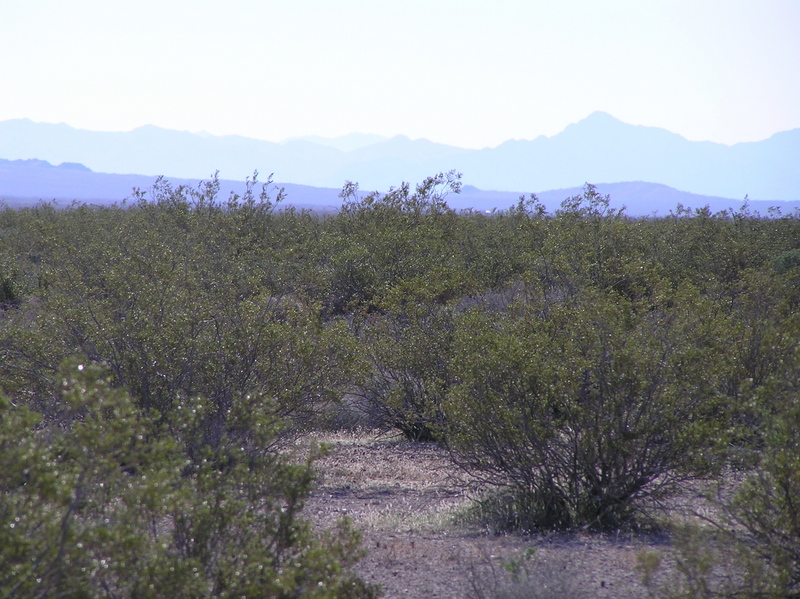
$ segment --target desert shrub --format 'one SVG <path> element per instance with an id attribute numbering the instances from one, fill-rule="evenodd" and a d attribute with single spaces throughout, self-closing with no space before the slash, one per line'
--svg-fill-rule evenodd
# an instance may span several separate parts
<path id="1" fill-rule="evenodd" d="M 67 361 L 59 373 L 64 416 L 59 426 L 46 426 L 36 413 L 0 398 L 0 588 L 3 597 L 321 597 L 375 597 L 377 592 L 354 576 L 350 567 L 359 558 L 358 535 L 344 523 L 325 535 L 314 535 L 299 513 L 313 482 L 309 463 L 294 464 L 273 451 L 244 451 L 233 440 L 206 449 L 203 459 L 187 462 L 183 450 L 158 426 L 156 416 L 140 411 L 127 393 L 113 387 L 108 373 L 86 361 Z M 259 427 L 259 446 L 267 446 L 275 431 L 274 425 Z M 186 418 L 202 417 L 201 409 Z"/>
<path id="2" fill-rule="evenodd" d="M 283 261 L 274 255 L 288 229 L 282 223 L 295 217 L 274 214 L 268 196 L 232 198 L 223 206 L 216 198 L 218 184 L 191 193 L 162 182 L 153 190 L 154 198 L 127 208 L 94 209 L 82 206 L 60 212 L 50 248 L 43 259 L 52 279 L 22 313 L 6 320 L 0 328 L 0 350 L 4 359 L 0 366 L 6 388 L 21 389 L 35 402 L 52 394 L 43 372 L 52 372 L 64 356 L 79 352 L 110 367 L 118 384 L 126 388 L 143 409 L 156 408 L 167 421 L 175 417 L 174 403 L 200 395 L 213 406 L 204 425 L 209 441 L 225 432 L 226 413 L 237 398 L 269 397 L 278 416 L 292 416 L 300 424 L 311 422 L 326 403 L 338 401 L 345 387 L 356 379 L 353 340 L 342 323 L 323 322 L 320 308 L 279 284 L 289 267 L 275 267 Z"/>
<path id="3" fill-rule="evenodd" d="M 446 195 L 460 191 L 460 174 L 449 172 L 429 177 L 413 189 L 406 182 L 384 193 L 361 194 L 355 184 L 348 183 L 342 191 L 343 207 L 337 217 L 327 220 L 321 244 L 325 250 L 320 259 L 320 267 L 326 274 L 327 283 L 320 298 L 329 314 L 379 310 L 378 305 L 385 291 L 406 280 L 428 274 L 434 269 L 451 266 L 450 262 L 459 258 L 453 253 L 451 245 L 457 236 L 458 217 L 445 201 Z"/>
<path id="4" fill-rule="evenodd" d="M 738 597 L 768 597 L 760 589 L 750 586 L 750 593 L 746 592 L 741 570 L 738 566 L 742 547 L 732 544 L 729 537 L 717 531 L 689 525 L 676 525 L 670 530 L 672 543 L 671 550 L 645 550 L 638 554 L 635 569 L 640 575 L 649 597 L 663 599 L 718 599 Z"/>
<path id="5" fill-rule="evenodd" d="M 643 502 L 662 496 L 688 477 L 699 475 L 716 463 L 711 447 L 727 425 L 712 385 L 716 368 L 714 319 L 704 319 L 703 302 L 689 291 L 654 306 L 650 300 L 643 305 L 615 295 L 586 292 L 580 299 L 558 302 L 532 301 L 503 317 L 471 310 L 457 329 L 454 368 L 456 381 L 444 404 L 448 438 L 455 460 L 477 478 L 509 490 L 514 508 L 527 511 L 514 518 L 540 529 L 581 527 L 612 529 L 631 525 Z"/>
<path id="6" fill-rule="evenodd" d="M 772 266 L 775 271 L 779 274 L 783 274 L 800 266 L 800 249 L 794 249 L 780 254 L 780 255 L 773 259 Z"/>
<path id="7" fill-rule="evenodd" d="M 793 354 L 781 363 L 777 372 L 761 387 L 754 392 L 753 402 L 763 413 L 763 445 L 760 449 L 756 462 L 734 495 L 729 499 L 717 499 L 722 508 L 721 524 L 724 529 L 735 531 L 735 543 L 741 548 L 739 564 L 745 571 L 745 584 L 761 587 L 764 596 L 785 597 L 800 597 L 800 466 L 800 347 L 796 346 Z M 797 337 L 798 323 L 796 317 L 789 327 Z"/>
<path id="8" fill-rule="evenodd" d="M 400 283 L 386 293 L 380 305 L 383 314 L 371 315 L 353 321 L 369 371 L 355 392 L 361 399 L 362 407 L 378 425 L 399 430 L 408 440 L 433 441 L 442 438 L 442 400 L 453 381 L 451 370 L 454 331 L 453 308 L 447 301 L 454 297 L 460 297 L 458 292 L 464 284 L 461 278 L 443 269 L 434 269 L 431 277 L 417 277 Z"/>
<path id="9" fill-rule="evenodd" d="M 0 310 L 4 310 L 9 308 L 16 307 L 20 304 L 21 298 L 19 287 L 15 273 L 11 272 L 6 268 L 0 268 Z"/>
<path id="10" fill-rule="evenodd" d="M 717 489 L 707 495 L 707 499 L 716 509 L 702 518 L 702 525 L 677 527 L 674 536 L 676 572 L 666 583 L 650 583 L 654 595 L 668 597 L 763 597 L 767 598 L 800 597 L 800 435 L 800 349 L 797 344 L 798 321 L 796 316 L 784 323 L 784 334 L 794 339 L 793 351 L 783 356 L 762 385 L 744 389 L 742 395 L 758 418 L 760 443 L 755 451 L 750 447 L 749 469 L 734 471 L 738 476 L 721 481 Z M 642 568 L 647 582 L 657 569 L 662 556 L 654 554 Z"/>
<path id="11" fill-rule="evenodd" d="M 468 583 L 467 599 L 579 599 L 592 597 L 591 592 L 576 579 L 574 572 L 560 564 L 556 565 L 540 560 L 535 547 L 530 547 L 516 555 L 499 559 L 480 547 L 478 558 L 464 559 L 460 567 Z"/>

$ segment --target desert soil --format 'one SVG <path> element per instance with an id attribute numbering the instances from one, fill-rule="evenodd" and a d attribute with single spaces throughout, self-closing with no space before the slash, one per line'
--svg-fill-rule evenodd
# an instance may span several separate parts
<path id="1" fill-rule="evenodd" d="M 644 550 L 664 549 L 662 538 L 625 535 L 558 534 L 543 535 L 495 535 L 476 524 L 467 524 L 463 516 L 470 502 L 470 492 L 448 458 L 446 451 L 434 444 L 412 443 L 376 432 L 358 431 L 337 433 L 314 433 L 295 441 L 301 446 L 315 440 L 329 444 L 332 451 L 318 462 L 322 481 L 306 505 L 306 514 L 319 527 L 328 527 L 346 515 L 363 535 L 363 543 L 368 553 L 356 569 L 365 581 L 382 584 L 385 598 L 487 599 L 492 598 L 642 598 L 648 595 L 636 570 L 637 556 Z M 516 560 L 528 570 L 515 585 L 504 565 Z"/>

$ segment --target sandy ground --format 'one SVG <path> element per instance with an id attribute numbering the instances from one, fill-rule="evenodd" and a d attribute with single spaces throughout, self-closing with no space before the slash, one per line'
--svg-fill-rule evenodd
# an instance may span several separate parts
<path id="1" fill-rule="evenodd" d="M 464 524 L 463 515 L 470 501 L 466 488 L 451 464 L 445 451 L 433 444 L 412 443 L 371 432 L 358 431 L 345 433 L 316 433 L 297 440 L 299 446 L 315 439 L 331 445 L 331 453 L 318 462 L 322 481 L 306 506 L 306 515 L 322 528 L 347 515 L 361 532 L 368 555 L 356 569 L 365 580 L 382 585 L 386 598 L 488 599 L 493 598 L 631 598 L 648 597 L 635 566 L 641 551 L 663 549 L 663 539 L 625 535 L 608 536 L 583 534 L 534 536 L 492 534 L 474 524 Z M 515 583 L 506 565 L 518 563 L 519 581 Z"/>

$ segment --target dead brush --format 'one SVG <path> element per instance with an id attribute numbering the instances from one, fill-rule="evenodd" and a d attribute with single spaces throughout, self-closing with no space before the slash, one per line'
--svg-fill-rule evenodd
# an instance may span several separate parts
<path id="1" fill-rule="evenodd" d="M 466 578 L 469 590 L 467 599 L 588 599 L 590 595 L 587 590 L 580 588 L 573 571 L 562 568 L 538 556 L 535 547 L 531 547 L 510 557 L 495 556 L 484 544 L 477 547 L 478 557 L 460 557 L 461 573 Z"/>

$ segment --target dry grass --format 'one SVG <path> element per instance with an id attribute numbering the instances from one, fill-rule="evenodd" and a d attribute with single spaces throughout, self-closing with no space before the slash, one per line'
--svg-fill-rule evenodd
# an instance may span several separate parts
<path id="1" fill-rule="evenodd" d="M 471 501 L 467 489 L 444 450 L 434 444 L 412 443 L 398 437 L 367 430 L 314 433 L 296 439 L 295 448 L 301 451 L 312 442 L 326 443 L 332 451 L 317 462 L 321 483 L 308 502 L 306 512 L 318 527 L 327 527 L 346 515 L 362 533 L 368 554 L 357 570 L 368 581 L 382 583 L 387 598 L 406 597 L 449 599 L 507 599 L 563 597 L 636 598 L 648 596 L 635 565 L 642 551 L 665 551 L 662 538 L 625 535 L 491 535 L 476 525 L 465 523 L 464 515 Z M 517 583 L 509 573 L 515 563 L 519 567 Z"/>
<path id="2" fill-rule="evenodd" d="M 454 519 L 469 503 L 465 487 L 455 476 L 445 451 L 434 444 L 414 443 L 373 431 L 358 430 L 351 432 L 327 433 L 313 433 L 299 440 L 300 444 L 315 441 L 332 447 L 332 453 L 316 462 L 320 475 L 320 484 L 309 507 L 309 513 L 318 521 L 331 521 L 346 514 L 357 523 L 360 529 L 397 533 L 412 532 L 439 532 L 452 528 Z"/>

